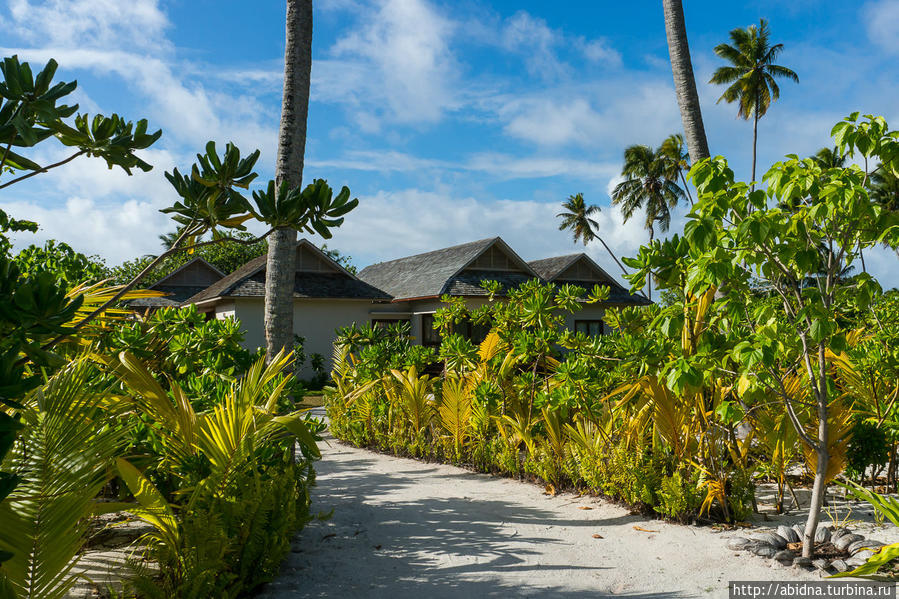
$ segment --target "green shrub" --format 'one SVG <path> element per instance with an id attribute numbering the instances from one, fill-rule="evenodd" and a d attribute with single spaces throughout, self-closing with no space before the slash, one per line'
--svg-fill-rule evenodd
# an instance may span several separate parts
<path id="1" fill-rule="evenodd" d="M 885 429 L 862 420 L 858 419 L 854 422 L 851 432 L 851 439 L 848 446 L 847 455 L 848 460 L 847 473 L 852 479 L 863 483 L 868 467 L 881 467 L 889 460 L 890 445 Z"/>
<path id="2" fill-rule="evenodd" d="M 698 472 L 687 476 L 679 470 L 670 475 L 662 478 L 657 495 L 659 502 L 655 508 L 660 514 L 679 521 L 685 522 L 698 512 L 705 496 L 698 484 Z"/>

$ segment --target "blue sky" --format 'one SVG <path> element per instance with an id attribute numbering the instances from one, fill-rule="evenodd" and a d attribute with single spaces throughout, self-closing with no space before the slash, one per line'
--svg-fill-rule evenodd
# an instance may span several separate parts
<path id="1" fill-rule="evenodd" d="M 656 144 L 681 128 L 668 62 L 661 2 L 494 2 L 419 0 L 318 0 L 315 5 L 314 58 L 305 179 L 326 178 L 333 186 L 348 185 L 361 202 L 329 244 L 351 255 L 359 265 L 499 234 L 526 259 L 581 251 L 555 226 L 559 203 L 576 191 L 601 207 L 600 233 L 619 254 L 632 254 L 647 237 L 638 218 L 625 224 L 607 196 L 620 171 L 623 148 L 634 143 Z M 158 249 L 157 235 L 173 228 L 159 210 L 175 198 L 162 174 L 175 166 L 186 169 L 207 140 L 234 141 L 244 150 L 261 149 L 260 180 L 272 177 L 281 95 L 284 7 L 279 0 L 244 2 L 197 0 L 10 0 L 0 5 L 1 50 L 39 64 L 54 56 L 61 66 L 57 77 L 80 82 L 76 96 L 83 112 L 117 112 L 131 118 L 145 117 L 164 131 L 161 141 L 144 155 L 155 169 L 130 178 L 84 158 L 0 197 L 0 208 L 43 225 L 39 235 L 17 237 L 19 246 L 53 236 L 84 252 L 101 254 L 111 264 Z M 711 50 L 732 30 L 768 18 L 775 41 L 786 44 L 780 62 L 799 73 L 801 84 L 782 83 L 782 98 L 760 123 L 760 172 L 787 153 L 809 154 L 828 144 L 831 125 L 853 110 L 882 114 L 897 127 L 899 0 L 852 3 L 829 1 L 687 2 L 686 20 L 712 154 L 726 155 L 739 176 L 749 178 L 751 124 L 737 119 L 735 106 L 715 103 L 722 90 L 705 83 L 720 63 Z M 887 286 L 899 285 L 896 254 L 873 252 L 868 265 Z M 41 147 L 38 160 L 65 156 L 61 147 Z M 611 265 L 597 242 L 586 249 L 603 265 Z M 684 225 L 681 213 L 672 223 L 672 233 Z"/>

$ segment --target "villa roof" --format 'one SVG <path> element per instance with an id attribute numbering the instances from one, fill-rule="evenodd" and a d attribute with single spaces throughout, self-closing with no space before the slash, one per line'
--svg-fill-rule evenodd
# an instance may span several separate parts
<path id="1" fill-rule="evenodd" d="M 301 239 L 297 245 L 297 250 L 302 249 L 311 253 L 332 267 L 332 272 L 315 272 L 297 271 L 295 275 L 294 298 L 316 298 L 390 300 L 390 296 L 370 284 L 360 280 L 306 239 Z M 187 299 L 183 304 L 191 304 L 226 297 L 265 297 L 265 272 L 267 255 L 262 255 L 248 262 L 230 274 Z"/>
<path id="2" fill-rule="evenodd" d="M 568 255 L 542 259 L 529 262 L 530 267 L 539 274 L 543 280 L 558 284 L 568 283 L 580 286 L 589 292 L 597 284 L 609 287 L 609 299 L 604 303 L 613 304 L 638 305 L 647 305 L 651 303 L 648 299 L 640 295 L 633 295 L 585 253 L 577 253 Z"/>
<path id="3" fill-rule="evenodd" d="M 134 308 L 143 308 L 176 307 L 189 298 L 207 288 L 210 281 L 220 280 L 226 275 L 213 265 L 201 257 L 196 257 L 147 288 L 165 293 L 167 296 L 134 299 L 129 301 L 128 305 Z"/>
<path id="4" fill-rule="evenodd" d="M 482 296 L 488 294 L 480 285 L 481 281 L 496 280 L 506 288 L 514 287 L 531 278 L 536 278 L 537 274 L 498 236 L 371 265 L 362 270 L 358 275 L 360 279 L 390 294 L 396 301 L 439 297 L 444 294 L 467 296 Z M 475 262 L 493 248 L 506 260 L 508 268 L 479 268 Z"/>

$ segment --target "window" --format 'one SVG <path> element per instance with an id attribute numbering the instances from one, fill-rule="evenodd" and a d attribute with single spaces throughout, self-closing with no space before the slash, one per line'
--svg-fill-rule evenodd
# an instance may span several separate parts
<path id="1" fill-rule="evenodd" d="M 603 320 L 576 320 L 574 329 L 576 333 L 583 333 L 589 337 L 597 337 L 603 334 Z"/>
<path id="2" fill-rule="evenodd" d="M 421 314 L 422 336 L 422 344 L 426 346 L 439 346 L 442 341 L 438 332 L 434 327 L 434 314 Z"/>
<path id="3" fill-rule="evenodd" d="M 372 325 L 378 328 L 386 329 L 398 323 L 410 323 L 409 319 L 388 319 L 372 319 L 371 321 Z"/>
<path id="4" fill-rule="evenodd" d="M 464 338 L 472 342 L 477 345 L 483 342 L 490 330 L 490 326 L 482 324 L 474 324 L 468 321 L 455 325 L 454 332 L 458 333 Z"/>

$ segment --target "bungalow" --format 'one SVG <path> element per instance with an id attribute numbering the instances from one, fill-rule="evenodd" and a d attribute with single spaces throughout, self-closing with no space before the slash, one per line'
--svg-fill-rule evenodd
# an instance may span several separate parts
<path id="1" fill-rule="evenodd" d="M 214 266 L 202 258 L 196 257 L 165 277 L 147 288 L 167 294 L 161 297 L 143 298 L 128 301 L 130 307 L 146 311 L 150 311 L 164 307 L 176 307 L 184 304 L 187 300 L 227 276 Z"/>
<path id="2" fill-rule="evenodd" d="M 336 329 L 357 322 L 368 322 L 374 306 L 390 302 L 390 296 L 356 277 L 304 238 L 297 245 L 295 284 L 294 289 L 294 333 L 305 338 L 304 350 L 307 356 L 317 352 L 330 360 Z M 251 349 L 265 346 L 264 327 L 264 308 L 266 255 L 256 258 L 186 300 L 183 305 L 193 304 L 210 318 L 236 318 L 243 324 L 245 333 L 244 346 Z M 302 372 L 302 376 L 313 376 L 311 366 L 307 363 Z"/>
<path id="3" fill-rule="evenodd" d="M 434 328 L 434 315 L 441 305 L 440 297 L 446 294 L 462 297 L 472 309 L 487 303 L 487 293 L 480 285 L 486 281 L 498 281 L 506 290 L 531 279 L 557 283 L 573 283 L 589 289 L 598 284 L 610 287 L 610 300 L 602 305 L 587 305 L 569 320 L 568 326 L 594 336 L 607 331 L 601 320 L 608 305 L 641 305 L 649 302 L 628 292 L 584 253 L 526 262 L 498 236 L 372 265 L 353 275 L 306 239 L 298 242 L 294 296 L 294 331 L 306 340 L 306 354 L 320 353 L 329 361 L 337 329 L 352 324 L 410 322 L 412 336 L 421 344 L 439 345 L 439 337 Z M 263 315 L 266 259 L 262 255 L 185 300 L 184 305 L 193 304 L 213 318 L 238 318 L 246 329 L 245 346 L 253 349 L 264 346 Z M 483 332 L 469 328 L 463 333 L 473 338 L 482 336 Z M 313 374 L 307 364 L 303 375 Z"/>
<path id="4" fill-rule="evenodd" d="M 605 308 L 621 306 L 647 305 L 651 303 L 647 298 L 631 294 L 585 253 L 568 255 L 532 261 L 528 264 L 544 281 L 560 285 L 569 284 L 580 286 L 589 292 L 596 285 L 609 287 L 609 298 L 600 306 L 590 305 L 575 313 L 568 315 L 566 325 L 569 329 L 595 336 L 610 332 L 603 320 Z"/>

